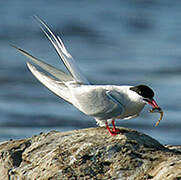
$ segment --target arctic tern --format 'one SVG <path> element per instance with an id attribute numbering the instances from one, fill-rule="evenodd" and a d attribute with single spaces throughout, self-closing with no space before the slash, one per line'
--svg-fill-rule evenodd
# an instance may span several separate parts
<path id="1" fill-rule="evenodd" d="M 40 71 L 34 66 L 28 62 L 27 63 L 28 68 L 37 79 L 52 92 L 74 106 L 82 112 L 89 116 L 94 117 L 97 122 L 98 126 L 105 126 L 111 135 L 114 136 L 120 133 L 119 130 L 115 126 L 115 119 L 129 119 L 137 117 L 147 103 L 153 107 L 152 113 L 156 109 L 162 113 L 161 109 L 153 98 L 154 94 L 153 90 L 149 87 L 145 85 L 127 86 L 129 85 L 92 85 L 82 73 L 79 68 L 75 61 L 69 53 L 65 47 L 62 41 L 59 36 L 55 35 L 45 23 L 41 19 L 36 16 L 35 18 L 39 25 L 41 29 L 50 41 L 57 53 L 60 58 L 64 64 L 68 71 L 67 73 L 46 63 L 39 59 L 31 55 L 27 52 L 13 45 L 11 45 L 21 53 L 32 60 L 33 62 L 47 72 L 53 76 L 51 76 L 46 74 Z M 111 129 L 108 124 L 111 122 L 113 127 Z"/>

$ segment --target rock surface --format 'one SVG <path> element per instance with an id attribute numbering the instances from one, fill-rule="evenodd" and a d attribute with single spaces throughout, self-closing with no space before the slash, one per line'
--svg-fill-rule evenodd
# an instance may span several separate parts
<path id="1" fill-rule="evenodd" d="M 48 133 L 42 133 L 39 135 L 27 139 L 6 141 L 0 144 L 0 179 L 23 180 L 34 180 L 79 179 L 97 179 L 144 180 L 148 179 L 157 180 L 181 180 L 181 147 L 167 146 L 163 146 L 157 141 L 146 135 L 131 129 L 124 128 L 120 128 L 121 134 L 114 137 L 110 136 L 105 128 L 99 128 L 101 127 L 65 132 L 60 132 L 52 131 Z"/>

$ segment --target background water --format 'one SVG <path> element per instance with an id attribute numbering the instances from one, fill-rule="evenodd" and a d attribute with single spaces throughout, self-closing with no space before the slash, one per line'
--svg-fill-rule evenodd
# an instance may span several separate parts
<path id="1" fill-rule="evenodd" d="M 19 54 L 16 50 L 9 46 L 10 42 L 30 52 L 35 56 L 45 60 L 49 63 L 58 67 L 64 68 L 52 47 L 31 16 L 37 15 L 47 22 L 54 31 L 62 37 L 68 49 L 76 60 L 84 73 L 92 83 L 99 84 L 115 84 L 119 85 L 123 84 L 135 85 L 144 83 L 152 87 L 156 93 L 155 99 L 165 112 L 163 120 L 157 128 L 153 127 L 160 115 L 148 113 L 148 105 L 138 118 L 127 121 L 117 121 L 117 124 L 126 127 L 130 127 L 145 133 L 157 139 L 162 143 L 173 144 L 181 144 L 181 114 L 180 116 L 181 105 L 181 1 L 141 0 L 137 0 L 133 1 L 129 0 L 102 1 L 74 0 L 56 0 L 52 1 L 36 0 L 27 1 L 21 0 L 8 0 L 0 2 L 0 140 L 14 139 L 28 137 L 41 132 L 45 132 L 53 129 L 63 131 L 91 127 L 96 127 L 96 122 L 92 119 L 81 113 L 69 104 L 58 98 L 41 85 L 31 74 L 27 69 L 25 63 L 28 59 Z"/>

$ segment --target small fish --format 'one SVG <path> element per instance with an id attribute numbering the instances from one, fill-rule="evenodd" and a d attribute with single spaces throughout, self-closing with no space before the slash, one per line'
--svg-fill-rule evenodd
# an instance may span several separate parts
<path id="1" fill-rule="evenodd" d="M 159 107 L 157 108 L 153 108 L 150 110 L 148 111 L 151 113 L 160 113 L 160 119 L 156 122 L 155 127 L 158 126 L 163 117 L 163 112 L 161 108 Z"/>

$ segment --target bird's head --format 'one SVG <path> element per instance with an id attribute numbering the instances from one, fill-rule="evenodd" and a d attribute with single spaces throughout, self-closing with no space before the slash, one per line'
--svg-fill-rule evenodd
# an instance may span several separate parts
<path id="1" fill-rule="evenodd" d="M 151 105 L 154 109 L 160 109 L 156 102 L 153 98 L 154 97 L 154 93 L 152 89 L 145 85 L 136 85 L 138 86 L 134 86 L 129 89 L 135 92 L 140 96 L 141 100 L 147 104 Z"/>

